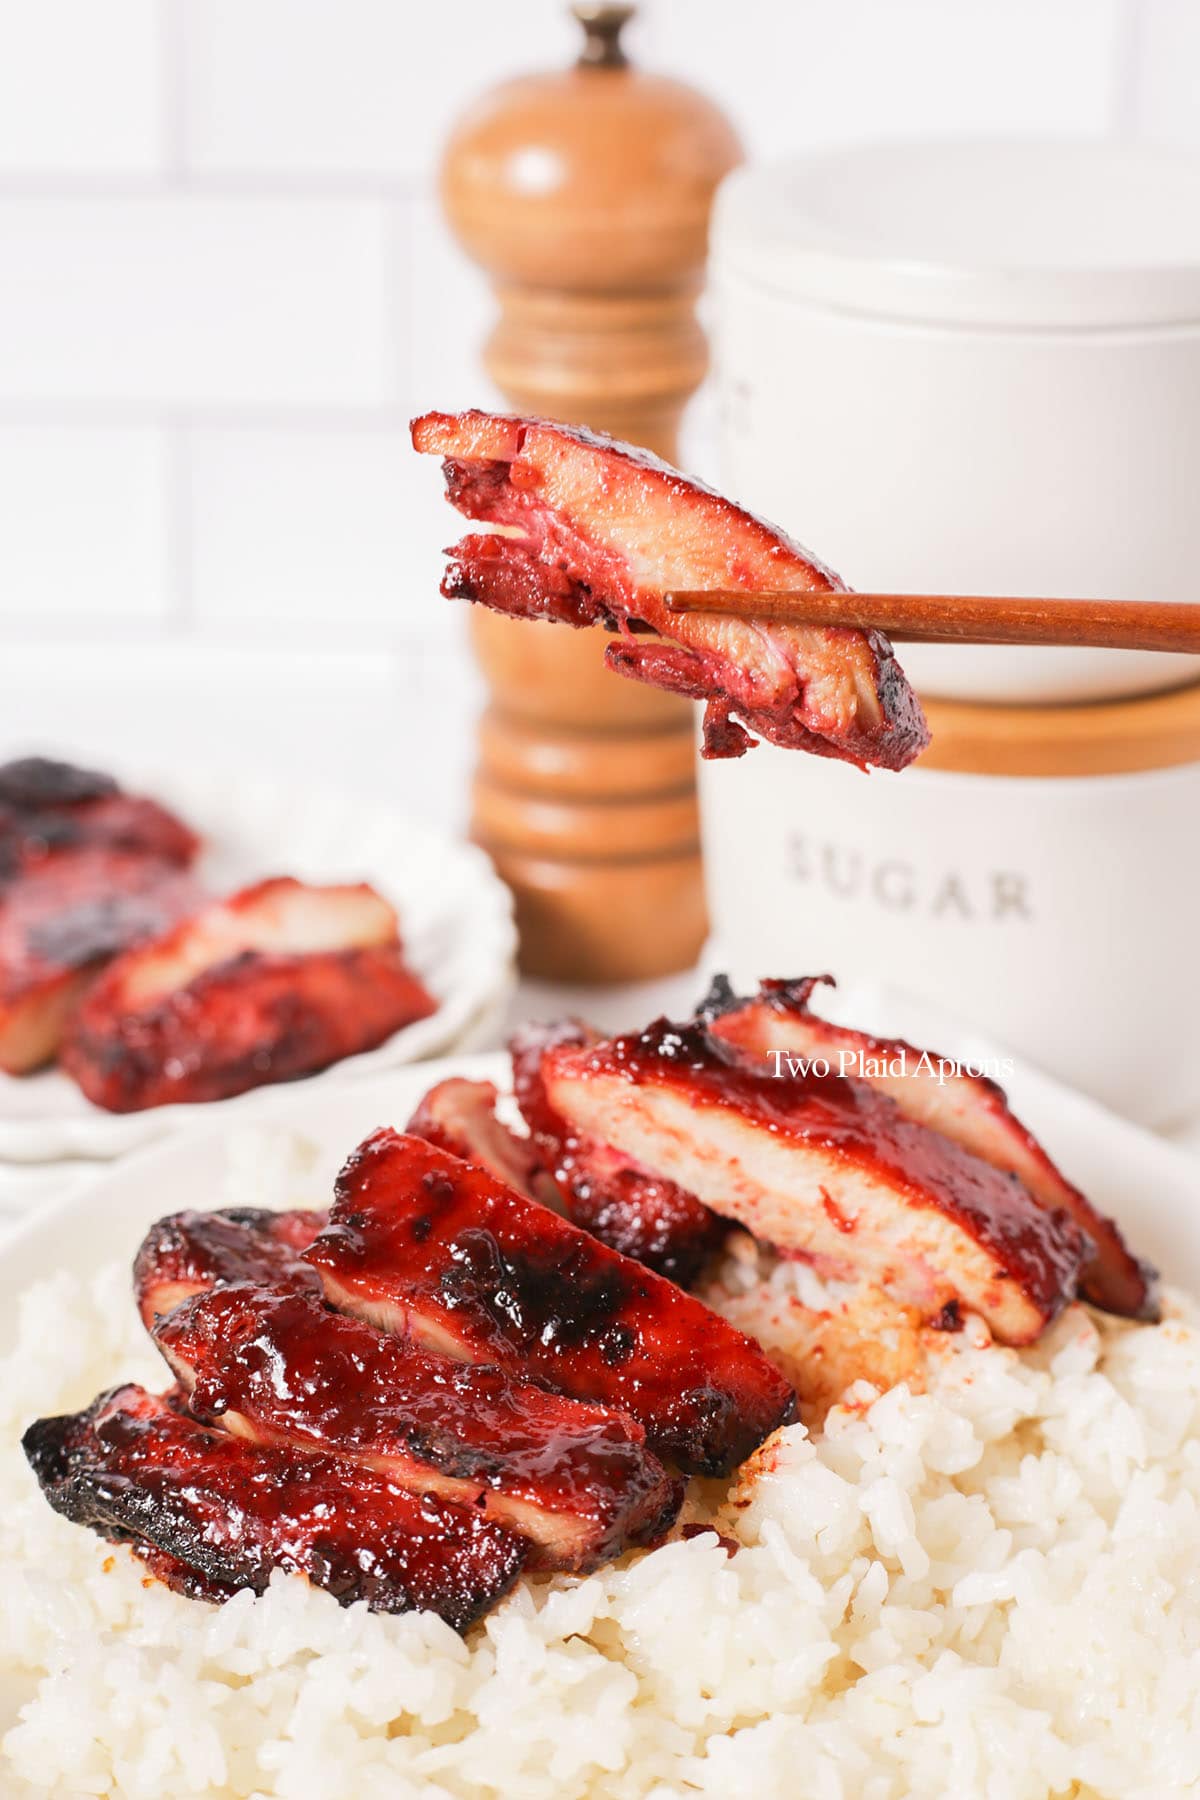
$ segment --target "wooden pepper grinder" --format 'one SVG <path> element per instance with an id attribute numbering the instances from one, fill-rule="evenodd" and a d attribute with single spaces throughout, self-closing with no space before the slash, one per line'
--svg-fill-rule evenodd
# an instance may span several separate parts
<path id="1" fill-rule="evenodd" d="M 578 4 L 571 9 L 585 30 L 583 48 L 573 69 L 506 82 L 476 103 L 450 136 L 441 172 L 447 218 L 467 252 L 491 274 L 501 315 L 485 350 L 486 368 L 515 410 L 591 425 L 675 459 L 679 417 L 707 367 L 706 345 L 694 311 L 704 272 L 710 205 L 718 180 L 741 159 L 740 143 L 722 114 L 692 88 L 630 67 L 619 40 L 633 6 Z M 492 697 L 481 727 L 472 829 L 516 895 L 523 970 L 552 980 L 610 982 L 649 978 L 692 965 L 706 936 L 689 703 L 611 674 L 603 664 L 604 634 L 509 620 L 476 607 L 471 622 L 473 645 Z"/>

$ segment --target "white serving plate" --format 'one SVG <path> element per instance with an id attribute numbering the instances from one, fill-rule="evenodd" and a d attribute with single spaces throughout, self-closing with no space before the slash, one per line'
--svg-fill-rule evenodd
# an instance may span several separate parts
<path id="1" fill-rule="evenodd" d="M 207 840 L 197 871 L 204 885 L 221 895 L 267 875 L 290 874 L 320 882 L 368 880 L 396 907 L 408 959 L 440 1003 L 434 1014 L 400 1030 L 381 1046 L 303 1080 L 304 1106 L 345 1082 L 444 1052 L 463 1042 L 479 1044 L 512 989 L 516 941 L 510 895 L 481 851 L 414 823 L 391 807 L 332 788 L 288 786 L 269 779 L 222 773 L 172 774 L 117 771 L 128 791 L 149 793 L 180 812 Z M 121 1116 L 95 1107 L 63 1073 L 51 1069 L 20 1079 L 0 1074 L 0 1160 L 41 1161 L 70 1157 L 113 1158 L 183 1125 L 220 1119 L 222 1129 L 241 1121 L 277 1089 L 262 1088 L 223 1102 L 169 1106 Z"/>
<path id="2" fill-rule="evenodd" d="M 1007 1084 L 1017 1110 L 1063 1167 L 1100 1208 L 1116 1216 L 1138 1253 L 1153 1260 L 1172 1284 L 1200 1294 L 1200 1161 L 1034 1070 L 1019 1066 Z M 144 1231 L 166 1211 L 220 1206 L 229 1136 L 223 1126 L 175 1136 L 108 1169 L 57 1206 L 52 1204 L 0 1242 L 0 1355 L 13 1347 L 19 1294 L 32 1282 L 60 1270 L 84 1275 L 115 1257 L 131 1260 Z M 329 1194 L 336 1171 L 355 1144 L 379 1125 L 403 1126 L 426 1087 L 451 1074 L 506 1083 L 507 1058 L 492 1056 L 453 1056 L 356 1083 L 305 1093 L 276 1091 L 254 1119 L 255 1129 L 272 1126 L 302 1134 L 317 1150 L 317 1164 L 304 1183 L 306 1193 Z M 1003 1054 L 980 1040 L 926 1031 L 929 1021 L 912 1008 L 879 1000 L 868 1008 L 854 995 L 854 1017 L 880 1031 L 904 1032 L 951 1055 L 976 1059 Z"/>

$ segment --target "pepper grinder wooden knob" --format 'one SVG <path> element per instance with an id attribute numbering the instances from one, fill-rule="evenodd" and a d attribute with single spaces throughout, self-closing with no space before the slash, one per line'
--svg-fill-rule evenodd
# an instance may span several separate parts
<path id="1" fill-rule="evenodd" d="M 694 309 L 704 272 L 711 201 L 718 182 L 742 157 L 739 142 L 723 114 L 691 87 L 632 68 L 619 41 L 633 6 L 580 4 L 571 9 L 583 27 L 584 41 L 574 68 L 505 82 L 475 103 L 451 135 L 441 167 L 445 214 L 463 247 L 490 274 L 500 314 L 484 353 L 488 372 L 516 411 L 587 424 L 674 458 L 681 411 L 707 370 L 707 349 Z M 691 966 L 706 936 L 689 704 L 612 674 L 604 667 L 602 634 L 517 622 L 475 608 L 471 622 L 473 648 L 490 690 L 473 793 L 473 831 L 515 893 L 524 971 L 554 980 L 607 982 L 647 978 Z"/>

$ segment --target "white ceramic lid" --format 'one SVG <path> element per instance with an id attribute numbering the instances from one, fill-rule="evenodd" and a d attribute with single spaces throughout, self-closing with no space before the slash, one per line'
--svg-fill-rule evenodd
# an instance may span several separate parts
<path id="1" fill-rule="evenodd" d="M 734 173 L 718 193 L 713 235 L 714 257 L 724 270 L 798 299 L 880 316 L 992 326 L 1111 327 L 1200 323 L 1200 158 L 1100 142 L 978 142 L 861 145 Z"/>

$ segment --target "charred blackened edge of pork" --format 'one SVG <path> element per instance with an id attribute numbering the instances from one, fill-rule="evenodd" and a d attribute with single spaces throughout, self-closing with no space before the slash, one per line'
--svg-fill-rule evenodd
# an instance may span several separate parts
<path id="1" fill-rule="evenodd" d="M 76 805 L 87 801 L 114 796 L 120 791 L 118 783 L 105 773 L 80 767 L 63 761 L 40 756 L 30 756 L 10 761 L 0 766 L 0 804 L 32 810 Z"/>

